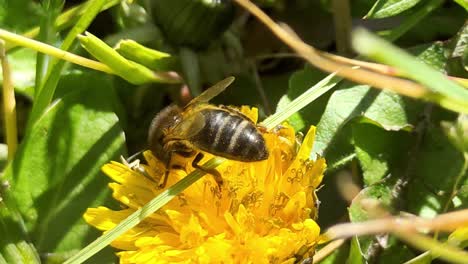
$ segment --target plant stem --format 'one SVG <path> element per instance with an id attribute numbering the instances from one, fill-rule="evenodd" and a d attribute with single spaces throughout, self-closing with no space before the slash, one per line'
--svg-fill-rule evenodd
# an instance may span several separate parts
<path id="1" fill-rule="evenodd" d="M 338 53 L 342 55 L 348 55 L 352 52 L 350 39 L 351 33 L 351 14 L 350 9 L 349 0 L 332 0 L 333 17 L 334 21 L 335 35 L 335 41 Z"/>
<path id="2" fill-rule="evenodd" d="M 4 40 L 0 40 L 0 57 L 3 76 L 3 96 L 4 118 L 6 134 L 6 141 L 8 149 L 8 161 L 12 160 L 16 151 L 18 143 L 17 134 L 16 102 L 14 92 L 14 87 L 12 81 L 12 76 L 10 67 L 6 53 L 5 44 Z"/>
<path id="3" fill-rule="evenodd" d="M 76 64 L 89 68 L 107 73 L 114 74 L 114 72 L 106 65 L 99 62 L 82 57 L 75 54 L 71 53 L 41 42 L 28 38 L 22 36 L 2 29 L 0 29 L 0 38 L 7 42 L 14 43 L 17 45 L 25 47 L 30 48 L 39 52 Z"/>

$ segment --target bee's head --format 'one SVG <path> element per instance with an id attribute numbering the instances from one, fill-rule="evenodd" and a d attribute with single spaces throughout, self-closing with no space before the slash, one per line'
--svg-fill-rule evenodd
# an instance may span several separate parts
<path id="1" fill-rule="evenodd" d="M 149 148 L 156 157 L 167 164 L 169 161 L 170 155 L 171 154 L 164 150 L 164 139 L 170 130 L 172 128 L 178 123 L 180 122 L 180 116 L 181 110 L 178 106 L 174 105 L 170 105 L 159 112 L 154 118 L 151 123 L 148 134 L 148 142 Z"/>

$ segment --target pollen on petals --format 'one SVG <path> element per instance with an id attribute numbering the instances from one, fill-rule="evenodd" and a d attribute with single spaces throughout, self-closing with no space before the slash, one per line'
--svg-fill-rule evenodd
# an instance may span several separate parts
<path id="1" fill-rule="evenodd" d="M 271 132 L 265 132 L 264 136 L 270 154 L 267 160 L 259 162 L 250 162 L 226 161 L 217 168 L 223 178 L 223 185 L 219 188 L 212 176 L 206 175 L 152 215 L 142 221 L 135 227 L 114 241 L 112 245 L 121 251 L 117 253 L 122 263 L 293 263 L 298 260 L 298 252 L 306 252 L 306 257 L 313 255 L 315 247 L 320 239 L 320 229 L 315 220 L 317 213 L 315 191 L 322 179 L 326 166 L 325 160 L 321 157 L 314 161 L 309 159 L 315 136 L 315 128 L 311 127 L 300 145 L 296 138 L 295 131 L 285 123 Z M 89 208 L 83 217 L 88 223 L 103 231 L 110 230 L 129 215 L 162 192 L 157 183 L 165 171 L 164 165 L 149 152 L 144 152 L 146 164 L 142 165 L 146 171 L 146 175 L 123 164 L 112 162 L 104 166 L 103 171 L 116 182 L 110 184 L 114 198 L 124 205 L 126 209 L 114 210 L 103 207 Z M 168 187 L 193 171 L 191 158 L 174 155 L 174 161 L 185 166 L 170 169 Z M 253 108 L 243 107 L 239 110 L 246 116 L 256 122 L 257 118 L 257 110 Z M 205 161 L 213 157 L 206 153 Z"/>

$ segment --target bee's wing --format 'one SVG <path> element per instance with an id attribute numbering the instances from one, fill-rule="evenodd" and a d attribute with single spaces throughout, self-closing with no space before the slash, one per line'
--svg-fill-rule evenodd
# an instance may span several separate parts
<path id="1" fill-rule="evenodd" d="M 213 86 L 209 88 L 202 93 L 201 94 L 190 101 L 185 108 L 198 104 L 202 103 L 206 103 L 213 98 L 219 94 L 223 91 L 233 82 L 235 78 L 231 76 L 217 83 Z"/>
<path id="2" fill-rule="evenodd" d="M 198 111 L 194 111 L 189 114 L 183 117 L 182 121 L 176 126 L 173 129 L 171 133 L 174 137 L 182 139 L 188 139 L 196 135 L 199 131 L 203 129 L 205 125 L 205 118 L 203 114 Z"/>

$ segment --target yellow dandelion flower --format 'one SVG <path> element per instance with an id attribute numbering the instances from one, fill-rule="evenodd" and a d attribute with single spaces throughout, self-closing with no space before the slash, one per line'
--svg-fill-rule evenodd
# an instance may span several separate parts
<path id="1" fill-rule="evenodd" d="M 111 245 L 119 250 L 120 263 L 293 263 L 300 258 L 312 255 L 319 238 L 320 229 L 314 220 L 317 214 L 315 190 L 321 182 L 326 165 L 324 159 L 308 160 L 315 136 L 315 128 L 311 127 L 298 151 L 296 145 L 295 131 L 287 124 L 264 135 L 269 152 L 268 160 L 249 163 L 228 160 L 217 168 L 224 180 L 222 187 L 218 187 L 213 177 L 206 175 L 156 212 L 115 240 Z M 103 171 L 116 182 L 108 184 L 113 191 L 113 197 L 124 205 L 125 209 L 116 211 L 103 207 L 89 208 L 83 217 L 88 223 L 103 231 L 109 230 L 163 191 L 158 188 L 158 183 L 165 171 L 164 165 L 148 151 L 144 153 L 146 161 L 145 173 L 134 170 L 123 164 L 112 162 L 103 166 Z M 185 169 L 171 169 L 167 185 L 170 186 L 193 171 L 192 162 L 184 157 L 174 156 L 175 161 L 185 165 Z M 256 121 L 256 112 L 242 108 L 243 112 Z M 206 152 L 201 164 L 214 157 Z"/>

